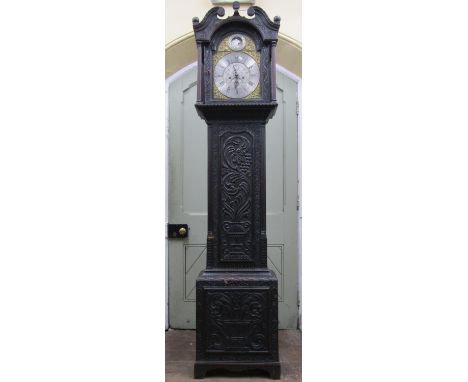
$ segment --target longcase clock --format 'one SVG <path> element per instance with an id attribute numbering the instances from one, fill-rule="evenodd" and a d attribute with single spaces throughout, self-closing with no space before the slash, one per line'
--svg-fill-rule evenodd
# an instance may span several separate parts
<path id="1" fill-rule="evenodd" d="M 208 370 L 221 368 L 235 371 L 255 369 L 267 370 L 272 378 L 280 379 L 280 367 L 278 349 L 278 278 L 267 266 L 265 154 L 265 128 L 276 109 L 275 51 L 280 21 L 278 16 L 272 22 L 262 9 L 254 6 L 248 9 L 246 17 L 240 16 L 238 3 L 234 2 L 234 15 L 224 18 L 224 8 L 212 7 L 201 22 L 195 17 L 193 23 L 198 53 L 197 101 L 195 105 L 199 116 L 206 121 L 208 129 L 208 214 L 207 265 L 196 281 L 196 347 L 195 378 L 203 378 Z"/>

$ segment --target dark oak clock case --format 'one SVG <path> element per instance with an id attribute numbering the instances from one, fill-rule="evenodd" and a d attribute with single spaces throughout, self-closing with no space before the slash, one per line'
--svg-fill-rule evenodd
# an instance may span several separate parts
<path id="1" fill-rule="evenodd" d="M 224 18 L 224 9 L 220 7 L 212 8 L 200 23 L 195 17 L 193 23 L 198 53 L 197 102 L 195 106 L 200 117 L 206 121 L 208 128 L 208 225 L 206 270 L 199 275 L 196 284 L 196 347 L 195 378 L 203 378 L 206 372 L 213 369 L 226 369 L 236 371 L 255 369 L 267 370 L 272 378 L 280 379 L 280 367 L 278 349 L 278 300 L 276 275 L 267 268 L 265 155 L 265 126 L 276 110 L 275 50 L 279 26 L 279 16 L 272 21 L 260 7 L 248 8 L 248 17 L 239 16 L 238 7 L 235 3 L 233 16 Z M 214 96 L 213 59 L 221 42 L 226 37 L 238 33 L 248 36 L 254 43 L 259 54 L 260 88 L 255 97 L 218 99 Z"/>

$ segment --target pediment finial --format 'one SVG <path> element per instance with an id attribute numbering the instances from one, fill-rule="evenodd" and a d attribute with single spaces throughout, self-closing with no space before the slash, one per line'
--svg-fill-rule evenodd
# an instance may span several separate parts
<path id="1" fill-rule="evenodd" d="M 234 16 L 239 16 L 239 12 L 240 4 L 238 1 L 234 1 L 232 5 L 234 10 Z"/>

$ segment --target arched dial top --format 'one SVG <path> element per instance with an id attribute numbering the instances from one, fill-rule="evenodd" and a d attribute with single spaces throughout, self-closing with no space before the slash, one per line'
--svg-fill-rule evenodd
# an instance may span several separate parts
<path id="1" fill-rule="evenodd" d="M 223 99 L 260 98 L 260 71 L 259 67 L 260 59 L 260 54 L 256 49 L 255 44 L 251 37 L 246 34 L 233 32 L 225 36 L 220 43 L 214 56 L 213 81 L 213 88 L 214 98 Z"/>
<path id="2" fill-rule="evenodd" d="M 259 82 L 260 76 L 259 67 L 253 58 L 245 52 L 233 52 L 227 54 L 221 58 L 215 66 L 214 75 L 214 79 L 215 85 L 222 94 L 230 98 L 244 98 L 254 92 Z"/>

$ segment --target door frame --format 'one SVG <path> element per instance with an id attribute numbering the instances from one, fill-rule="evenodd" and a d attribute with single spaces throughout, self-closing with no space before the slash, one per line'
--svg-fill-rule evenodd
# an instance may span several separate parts
<path id="1" fill-rule="evenodd" d="M 298 110 L 297 115 L 297 131 L 298 143 L 297 147 L 298 165 L 297 171 L 298 189 L 298 212 L 297 216 L 298 232 L 298 254 L 298 328 L 302 330 L 302 229 L 302 120 L 301 116 L 302 110 L 302 79 L 277 63 L 276 70 L 297 83 L 297 93 L 296 97 Z M 165 111 L 166 115 L 165 122 L 165 223 L 168 224 L 169 170 L 169 88 L 171 84 L 182 76 L 188 71 L 197 66 L 196 61 L 181 69 L 166 79 L 165 84 Z M 169 241 L 166 235 L 165 242 L 165 329 L 168 330 L 170 326 L 169 315 Z"/>

